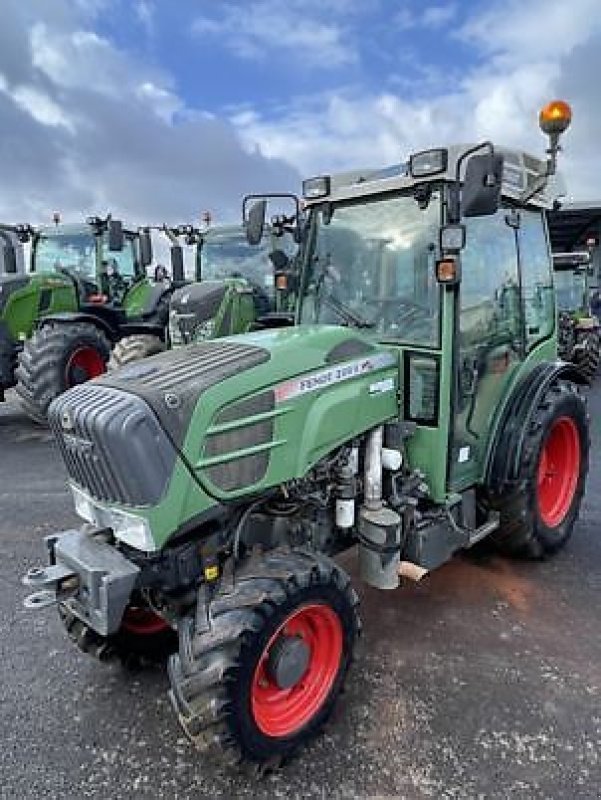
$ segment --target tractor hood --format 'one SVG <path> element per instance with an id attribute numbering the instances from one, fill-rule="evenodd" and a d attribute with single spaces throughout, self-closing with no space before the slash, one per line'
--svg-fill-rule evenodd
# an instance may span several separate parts
<path id="1" fill-rule="evenodd" d="M 224 380 L 238 378 L 243 372 L 245 394 L 282 384 L 288 380 L 316 370 L 356 359 L 366 358 L 379 351 L 378 347 L 360 334 L 349 329 L 335 326 L 299 326 L 295 328 L 261 331 L 239 336 L 196 343 L 185 348 L 166 352 L 100 377 L 95 383 L 135 394 L 149 405 L 172 440 L 181 448 L 193 413 L 202 394 L 218 384 L 225 391 Z M 325 385 L 328 376 L 321 378 Z"/>
<path id="2" fill-rule="evenodd" d="M 155 356 L 71 389 L 55 399 L 48 416 L 72 482 L 97 502 L 131 509 L 147 518 L 156 548 L 161 546 L 178 530 L 185 530 L 204 514 L 212 514 L 223 505 L 302 477 L 310 468 L 341 445 L 398 415 L 399 355 L 395 348 L 379 345 L 357 330 L 331 326 L 298 326 L 294 328 L 268 330 L 199 343 Z"/>

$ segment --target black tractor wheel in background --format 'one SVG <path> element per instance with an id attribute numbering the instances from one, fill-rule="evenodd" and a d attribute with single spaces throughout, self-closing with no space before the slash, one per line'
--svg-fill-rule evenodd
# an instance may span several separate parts
<path id="1" fill-rule="evenodd" d="M 546 392 L 534 414 L 527 432 L 518 476 L 513 488 L 508 490 L 495 505 L 500 512 L 500 529 L 490 537 L 500 550 L 508 554 L 532 558 L 541 558 L 557 551 L 567 542 L 573 530 L 585 488 L 590 443 L 585 402 L 573 383 L 558 380 Z"/>
<path id="2" fill-rule="evenodd" d="M 118 341 L 113 349 L 109 363 L 109 370 L 117 369 L 138 360 L 163 352 L 165 349 L 165 343 L 157 336 L 146 334 L 138 334 L 125 337 Z"/>
<path id="3" fill-rule="evenodd" d="M 66 390 L 102 374 L 106 371 L 110 355 L 110 344 L 105 334 L 91 323 L 49 323 L 38 329 L 24 345 L 16 372 L 16 391 L 24 410 L 30 418 L 39 423 L 45 424 L 48 408 L 52 400 Z"/>
<path id="4" fill-rule="evenodd" d="M 597 373 L 601 359 L 601 342 L 598 330 L 590 330 L 586 331 L 578 332 L 576 338 L 576 345 L 572 360 L 579 369 L 588 383 L 593 381 Z"/>
<path id="5" fill-rule="evenodd" d="M 252 558 L 236 572 L 234 583 L 220 589 L 211 602 L 209 631 L 196 631 L 194 614 L 181 621 L 179 650 L 169 661 L 170 696 L 184 730 L 200 751 L 212 750 L 228 762 L 249 762 L 260 769 L 275 767 L 319 731 L 332 712 L 349 667 L 360 626 L 357 610 L 358 600 L 348 577 L 332 560 L 307 550 L 280 549 Z"/>
<path id="6" fill-rule="evenodd" d="M 177 635 L 167 622 L 140 602 L 139 606 L 131 605 L 126 609 L 121 627 L 117 633 L 108 637 L 103 637 L 75 616 L 66 604 L 58 604 L 59 615 L 70 638 L 81 651 L 101 661 L 118 659 L 127 667 L 140 667 L 146 664 L 164 662 L 177 648 Z"/>

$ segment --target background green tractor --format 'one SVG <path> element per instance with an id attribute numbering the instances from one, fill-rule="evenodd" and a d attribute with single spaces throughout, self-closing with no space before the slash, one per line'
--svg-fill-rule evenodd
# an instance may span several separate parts
<path id="1" fill-rule="evenodd" d="M 601 343 L 598 320 L 591 311 L 591 295 L 589 283 L 590 267 L 590 253 L 584 252 L 555 253 L 553 257 L 555 274 L 554 278 L 559 316 L 559 337 L 558 341 L 560 357 L 577 365 L 588 382 L 592 381 L 597 372 L 601 358 Z"/>
<path id="2" fill-rule="evenodd" d="M 174 648 L 169 661 L 170 697 L 184 731 L 201 751 L 263 766 L 277 765 L 319 730 L 332 712 L 351 663 L 360 629 L 357 593 L 334 555 L 355 548 L 361 580 L 380 589 L 396 589 L 401 579 L 417 579 L 486 537 L 507 552 L 540 559 L 559 550 L 571 536 L 585 486 L 589 445 L 587 412 L 576 384 L 583 379 L 574 366 L 557 360 L 556 310 L 544 210 L 555 200 L 547 181 L 554 172 L 559 132 L 567 126 L 569 108 L 554 102 L 540 117 L 551 137 L 549 162 L 487 143 L 416 152 L 405 166 L 315 178 L 303 184 L 307 215 L 303 224 L 295 326 L 255 331 L 166 352 L 69 391 L 54 402 L 49 417 L 70 477 L 76 511 L 87 524 L 49 537 L 50 566 L 29 572 L 25 582 L 37 590 L 26 602 L 33 608 L 57 603 L 68 634 L 81 649 L 96 656 L 153 654 Z M 245 221 L 249 243 L 260 241 L 265 217 L 264 200 L 246 207 Z"/>
<path id="3" fill-rule="evenodd" d="M 119 221 L 92 217 L 84 224 L 58 224 L 37 228 L 25 225 L 14 228 L 22 242 L 29 242 L 31 250 L 30 273 L 0 277 L 0 392 L 14 385 L 25 412 L 35 421 L 44 422 L 49 403 L 62 391 L 104 373 L 112 346 L 124 336 L 146 334 L 159 340 L 164 338 L 167 320 L 169 287 L 161 283 L 151 283 L 146 276 L 146 267 L 152 259 L 149 236 L 124 229 Z"/>
<path id="4" fill-rule="evenodd" d="M 170 305 L 170 338 L 173 346 L 215 337 L 245 332 L 251 328 L 288 326 L 294 323 L 294 294 L 297 275 L 295 256 L 297 251 L 299 208 L 293 216 L 275 216 L 265 236 L 258 242 L 250 244 L 242 227 L 238 225 L 212 227 L 204 231 L 193 230 L 186 233 L 186 242 L 195 244 L 195 282 L 174 293 Z"/>

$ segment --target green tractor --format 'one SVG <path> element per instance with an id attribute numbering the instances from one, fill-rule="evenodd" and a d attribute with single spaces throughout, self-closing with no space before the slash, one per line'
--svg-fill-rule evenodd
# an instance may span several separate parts
<path id="1" fill-rule="evenodd" d="M 294 323 L 294 282 L 296 278 L 294 255 L 297 247 L 294 241 L 296 219 L 300 213 L 299 209 L 292 217 L 279 217 L 272 221 L 268 234 L 253 246 L 249 245 L 243 228 L 238 225 L 218 226 L 205 231 L 191 230 L 186 235 L 186 242 L 195 244 L 195 282 L 175 291 L 171 299 L 169 331 L 171 345 L 175 346 L 245 332 L 251 328 L 288 326 Z"/>
<path id="2" fill-rule="evenodd" d="M 558 551 L 571 536 L 585 487 L 589 450 L 588 415 L 577 385 L 583 378 L 574 365 L 558 362 L 555 303 L 544 211 L 554 200 L 548 185 L 566 116 L 546 111 L 540 119 L 552 136 L 549 162 L 486 144 L 415 152 L 407 166 L 313 179 L 303 183 L 307 218 L 300 223 L 302 269 L 297 300 L 296 325 L 196 343 L 140 362 L 65 393 L 53 403 L 49 417 L 68 471 L 76 510 L 85 525 L 47 537 L 50 566 L 31 570 L 24 581 L 36 591 L 25 602 L 31 608 L 56 604 L 67 632 L 77 647 L 99 658 L 169 652 L 170 699 L 186 734 L 202 752 L 265 767 L 276 766 L 319 731 L 332 712 L 350 666 L 360 630 L 358 599 L 350 578 L 333 557 L 351 548 L 357 552 L 361 580 L 379 589 L 396 589 L 402 580 L 416 580 L 487 537 L 505 552 L 539 559 Z M 245 223 L 250 243 L 260 242 L 266 200 L 249 205 Z"/>
<path id="3" fill-rule="evenodd" d="M 162 351 L 168 346 L 177 347 L 194 342 L 240 333 L 260 327 L 278 327 L 294 324 L 293 292 L 296 278 L 294 255 L 298 247 L 294 241 L 296 214 L 290 217 L 278 216 L 271 223 L 269 235 L 253 247 L 249 245 L 243 227 L 234 225 L 224 225 L 201 230 L 191 225 L 160 226 L 156 230 L 166 236 L 171 244 L 172 275 L 175 279 L 169 303 L 169 330 L 165 342 L 152 335 L 127 336 L 117 342 L 111 354 L 110 369 L 116 369 Z M 183 246 L 192 247 L 194 263 L 194 280 L 185 280 Z"/>
<path id="4" fill-rule="evenodd" d="M 554 278 L 559 316 L 558 348 L 560 357 L 575 364 L 581 371 L 588 383 L 592 382 L 598 370 L 601 357 L 601 345 L 599 321 L 592 313 L 589 281 L 590 261 L 590 252 L 579 252 L 557 253 L 553 254 Z"/>
<path id="5" fill-rule="evenodd" d="M 150 239 L 147 235 L 125 230 L 118 220 L 90 217 L 85 224 L 56 224 L 35 229 L 28 225 L 12 227 L 22 242 L 29 242 L 31 249 L 30 273 L 0 277 L 0 399 L 4 399 L 4 391 L 13 386 L 26 413 L 36 422 L 44 422 L 50 402 L 63 391 L 105 372 L 112 346 L 124 336 L 149 335 L 159 341 L 164 338 L 167 321 L 169 288 L 164 284 L 150 282 L 146 276 L 146 267 L 151 261 Z"/>

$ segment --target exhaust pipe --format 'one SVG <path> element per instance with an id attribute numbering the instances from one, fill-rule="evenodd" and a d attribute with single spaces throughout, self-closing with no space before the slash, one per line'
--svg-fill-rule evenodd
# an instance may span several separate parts
<path id="1" fill-rule="evenodd" d="M 379 426 L 370 432 L 366 445 L 364 469 L 364 501 L 359 514 L 359 562 L 361 579 L 379 589 L 393 589 L 399 586 L 399 574 L 401 531 L 401 516 L 382 502 L 382 475 L 383 427 Z"/>

